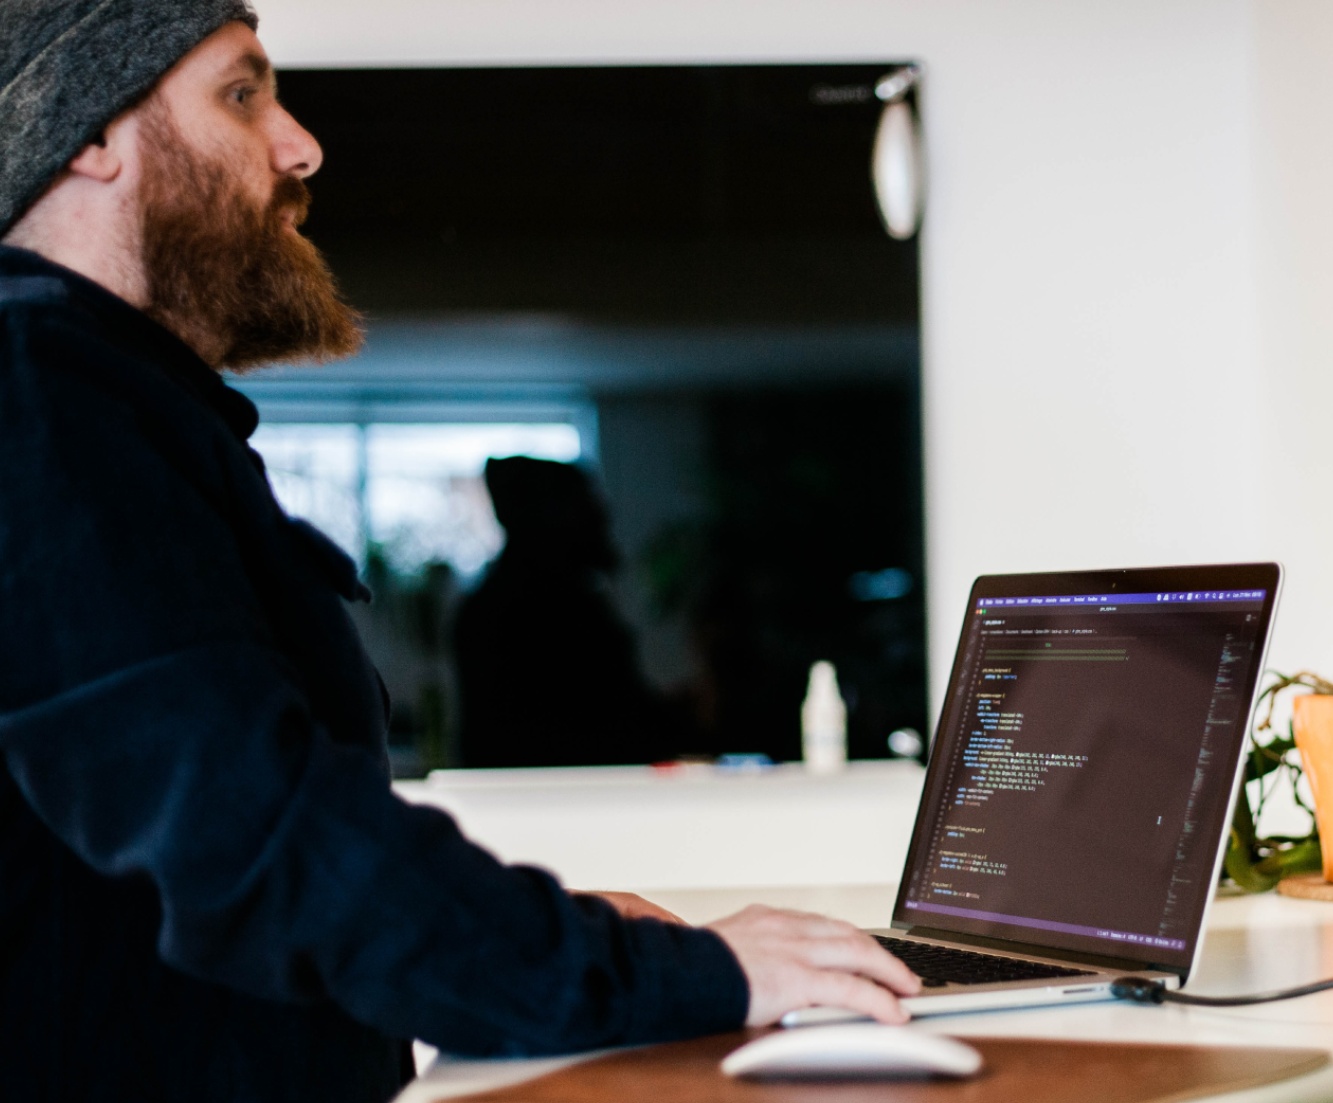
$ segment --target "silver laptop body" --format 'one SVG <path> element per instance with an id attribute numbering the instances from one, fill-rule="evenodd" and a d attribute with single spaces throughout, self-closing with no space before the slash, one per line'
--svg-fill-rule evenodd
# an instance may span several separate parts
<path id="1" fill-rule="evenodd" d="M 1195 967 L 1232 817 L 1253 707 L 1282 579 L 1277 564 L 1245 564 L 981 577 L 974 584 L 930 760 L 891 927 L 871 934 L 1071 970 L 1070 975 L 932 987 L 903 1002 L 913 1016 L 1105 999 L 1120 975 L 1150 976 L 1179 988 Z M 848 1013 L 816 1008 L 788 1016 L 788 1026 L 845 1017 Z"/>

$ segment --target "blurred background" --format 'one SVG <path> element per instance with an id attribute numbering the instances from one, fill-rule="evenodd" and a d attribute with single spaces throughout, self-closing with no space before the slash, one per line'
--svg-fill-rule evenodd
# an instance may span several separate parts
<path id="1" fill-rule="evenodd" d="M 357 359 L 322 369 L 277 370 L 240 381 L 264 417 L 255 439 L 281 501 L 331 534 L 357 559 L 377 601 L 354 611 L 394 699 L 395 769 L 408 776 L 439 766 L 614 764 L 748 752 L 781 761 L 800 758 L 799 708 L 811 662 L 832 659 L 848 706 L 849 754 L 860 759 L 921 754 L 927 724 L 918 243 L 890 239 L 877 211 L 869 159 L 883 108 L 872 88 L 898 61 L 849 64 L 307 68 L 280 74 L 283 100 L 326 150 L 308 230 L 368 319 L 369 345 Z M 486 461 L 520 455 L 548 464 L 507 467 L 503 526 Z"/>
<path id="2" fill-rule="evenodd" d="M 262 0 L 263 41 L 283 69 L 794 65 L 913 59 L 926 69 L 919 93 L 928 159 L 927 216 L 918 241 L 929 712 L 938 710 L 971 578 L 983 572 L 1278 558 L 1289 576 L 1271 656 L 1279 669 L 1333 669 L 1333 513 L 1322 504 L 1333 470 L 1325 423 L 1333 395 L 1333 139 L 1333 7 L 1320 0 L 1129 0 L 1116 4 L 1026 0 L 569 0 L 556 6 L 541 0 L 381 0 L 372 12 L 351 0 Z M 424 148 L 416 143 L 381 168 L 404 175 Z"/>

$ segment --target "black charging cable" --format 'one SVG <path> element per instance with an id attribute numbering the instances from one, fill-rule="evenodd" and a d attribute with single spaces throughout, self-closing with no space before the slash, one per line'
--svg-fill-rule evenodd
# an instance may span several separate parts
<path id="1" fill-rule="evenodd" d="M 1122 977 L 1111 984 L 1110 992 L 1117 998 L 1134 1002 L 1157 1004 L 1167 1002 L 1199 1006 L 1222 1007 L 1251 1005 L 1297 998 L 1333 988 L 1333 978 L 1305 985 L 1246 996 L 1216 997 L 1192 995 L 1167 988 L 1161 981 L 1145 977 Z"/>

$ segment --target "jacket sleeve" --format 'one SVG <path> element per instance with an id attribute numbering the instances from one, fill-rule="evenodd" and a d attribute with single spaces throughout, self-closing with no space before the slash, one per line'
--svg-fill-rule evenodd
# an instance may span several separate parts
<path id="1" fill-rule="evenodd" d="M 458 1053 L 544 1053 L 687 1036 L 739 1026 L 749 1000 L 744 975 L 725 944 L 711 932 L 621 917 L 599 900 L 568 895 L 545 871 L 503 865 L 463 837 L 449 816 L 395 798 L 371 749 L 337 742 L 313 716 L 301 678 L 273 638 L 236 545 L 221 489 L 182 474 L 171 440 L 215 436 L 208 448 L 240 448 L 208 425 L 208 410 L 163 420 L 98 385 L 98 375 L 116 351 L 50 324 L 18 325 L 9 318 L 5 354 L 28 369 L 9 373 L 0 401 L 0 754 L 26 800 L 50 830 L 101 876 L 149 881 L 161 904 L 158 950 L 168 965 L 273 1001 L 333 1000 L 354 1017 L 397 1037 L 417 1037 Z"/>

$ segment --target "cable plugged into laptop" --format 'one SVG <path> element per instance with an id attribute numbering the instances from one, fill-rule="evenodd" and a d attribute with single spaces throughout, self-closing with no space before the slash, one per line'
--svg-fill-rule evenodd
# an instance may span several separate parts
<path id="1" fill-rule="evenodd" d="M 1159 1004 L 1164 1002 L 1168 990 L 1162 982 L 1146 977 L 1127 976 L 1117 979 L 1109 989 L 1115 998 L 1134 1002 Z"/>
<path id="2" fill-rule="evenodd" d="M 1169 989 L 1160 981 L 1145 977 L 1127 976 L 1112 982 L 1110 990 L 1114 997 L 1133 1002 L 1159 1004 L 1166 1002 L 1189 1005 L 1217 1007 L 1242 1006 L 1286 1000 L 1333 989 L 1333 978 L 1305 985 L 1258 994 L 1226 997 L 1197 996 Z"/>

